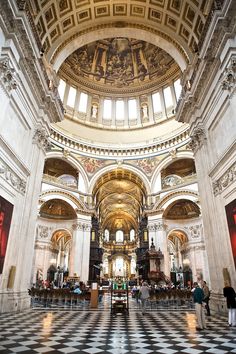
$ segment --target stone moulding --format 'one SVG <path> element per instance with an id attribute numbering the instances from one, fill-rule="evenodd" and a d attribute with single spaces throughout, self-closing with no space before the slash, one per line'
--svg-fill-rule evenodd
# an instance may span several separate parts
<path id="1" fill-rule="evenodd" d="M 3 161 L 0 157 L 0 176 L 18 192 L 24 195 L 26 191 L 26 180 L 20 177 L 7 165 L 5 161 Z"/>
<path id="2" fill-rule="evenodd" d="M 212 182 L 213 192 L 215 196 L 216 196 L 220 194 L 234 182 L 236 181 L 236 163 L 234 163 L 231 167 L 227 169 L 225 173 L 217 180 Z"/>
<path id="3" fill-rule="evenodd" d="M 175 148 L 185 145 L 190 141 L 189 134 L 189 128 L 177 135 L 163 141 L 159 141 L 149 145 L 141 147 L 131 147 L 117 148 L 93 145 L 89 143 L 73 140 L 73 139 L 63 135 L 61 133 L 54 130 L 51 130 L 50 138 L 53 144 L 61 146 L 61 147 L 66 146 L 66 148 L 78 154 L 79 152 L 82 155 L 105 157 L 108 159 L 114 159 L 114 157 L 130 158 L 146 156 L 154 156 L 162 154 L 165 152 L 169 152 L 169 150 Z"/>
<path id="4" fill-rule="evenodd" d="M 77 198 L 69 193 L 65 192 L 61 190 L 55 189 L 57 190 L 50 190 L 43 192 L 40 196 L 40 200 L 43 204 L 45 202 L 44 197 L 52 195 L 55 195 L 59 197 L 62 196 L 67 198 L 73 202 L 76 206 L 76 213 L 78 214 L 89 215 L 93 215 L 94 213 L 94 208 L 88 209 L 89 206 L 88 205 L 83 203 Z"/>

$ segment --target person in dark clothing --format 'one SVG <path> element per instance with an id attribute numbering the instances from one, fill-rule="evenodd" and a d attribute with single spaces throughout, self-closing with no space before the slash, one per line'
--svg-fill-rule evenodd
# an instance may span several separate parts
<path id="1" fill-rule="evenodd" d="M 230 286 L 229 282 L 227 282 L 226 281 L 225 286 L 223 289 L 223 294 L 226 299 L 228 311 L 228 320 L 229 326 L 236 326 L 236 294 L 234 288 Z"/>
<path id="2" fill-rule="evenodd" d="M 203 291 L 199 286 L 197 282 L 196 281 L 193 285 L 194 287 L 193 294 L 193 298 L 195 305 L 196 314 L 197 324 L 196 328 L 197 330 L 201 330 L 206 329 L 206 325 L 204 309 L 203 301 L 204 299 L 204 293 Z"/>

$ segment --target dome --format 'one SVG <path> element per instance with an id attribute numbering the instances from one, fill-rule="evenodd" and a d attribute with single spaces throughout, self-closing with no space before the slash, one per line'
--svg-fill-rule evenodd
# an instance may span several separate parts
<path id="1" fill-rule="evenodd" d="M 179 76 L 180 70 L 178 65 L 171 56 L 162 49 L 150 43 L 140 40 L 121 37 L 116 37 L 96 41 L 88 44 L 76 50 L 66 58 L 59 71 L 59 76 L 63 77 L 74 86 L 80 86 L 81 90 L 105 96 L 114 96 L 125 97 L 152 91 L 161 85 L 165 85 L 170 78 Z"/>

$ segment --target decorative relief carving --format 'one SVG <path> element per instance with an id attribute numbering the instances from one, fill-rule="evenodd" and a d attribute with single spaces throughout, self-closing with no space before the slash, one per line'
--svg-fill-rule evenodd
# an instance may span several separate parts
<path id="1" fill-rule="evenodd" d="M 203 231 L 203 225 L 201 224 L 196 224 L 198 225 L 194 225 L 187 227 L 185 227 L 186 231 L 187 229 L 192 239 L 197 239 L 201 238 Z"/>
<path id="2" fill-rule="evenodd" d="M 165 223 L 161 221 L 156 223 L 150 224 L 148 226 L 149 231 L 161 231 L 166 230 L 167 225 L 165 224 L 163 224 Z"/>
<path id="3" fill-rule="evenodd" d="M 0 81 L 7 92 L 11 92 L 13 90 L 17 88 L 17 82 L 15 78 L 15 71 L 14 69 L 10 67 L 10 61 L 8 57 L 3 57 L 5 58 L 0 58 Z"/>
<path id="4" fill-rule="evenodd" d="M 42 239 L 46 239 L 50 237 L 52 228 L 47 226 L 39 225 L 38 224 L 37 231 L 37 236 L 40 240 L 40 238 Z"/>
<path id="5" fill-rule="evenodd" d="M 222 88 L 223 90 L 227 90 L 231 92 L 235 87 L 236 85 L 236 57 L 235 55 L 231 57 L 231 59 L 230 64 L 228 68 L 226 68 L 223 81 L 222 82 Z"/>
<path id="6" fill-rule="evenodd" d="M 15 189 L 22 194 L 25 194 L 26 188 L 26 180 L 23 179 L 18 176 L 17 175 L 1 158 L 0 160 L 0 176 L 4 179 Z"/>
<path id="7" fill-rule="evenodd" d="M 44 128 L 40 127 L 38 127 L 37 129 L 36 127 L 35 133 L 33 137 L 33 143 L 34 143 L 38 145 L 38 147 L 42 148 L 45 152 L 50 150 L 51 146 L 51 144 L 48 139 L 49 137 L 49 135 Z"/>
<path id="8" fill-rule="evenodd" d="M 215 196 L 219 194 L 232 183 L 236 181 L 236 163 L 235 163 L 217 180 L 212 183 L 213 187 L 213 192 Z"/>
<path id="9" fill-rule="evenodd" d="M 189 145 L 195 154 L 200 147 L 201 147 L 206 139 L 206 137 L 204 129 L 200 127 L 197 127 L 192 133 L 190 136 L 191 138 L 191 143 L 190 141 Z"/>
<path id="10" fill-rule="evenodd" d="M 79 222 L 78 222 L 74 224 L 73 223 L 72 228 L 75 232 L 76 230 L 89 231 L 91 230 L 91 225 L 85 223 Z"/>

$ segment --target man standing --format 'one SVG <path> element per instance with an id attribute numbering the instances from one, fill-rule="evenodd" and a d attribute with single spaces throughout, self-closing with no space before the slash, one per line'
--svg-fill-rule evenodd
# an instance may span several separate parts
<path id="1" fill-rule="evenodd" d="M 204 293 L 202 289 L 199 286 L 197 282 L 196 281 L 193 285 L 195 289 L 194 288 L 193 294 L 193 298 L 195 305 L 196 314 L 197 322 L 196 330 L 201 330 L 206 329 L 206 325 L 204 309 L 203 303 L 204 297 Z"/>
<path id="2" fill-rule="evenodd" d="M 145 282 L 144 281 L 140 289 L 140 296 L 142 308 L 142 312 L 143 316 L 145 314 L 146 306 L 147 299 L 148 299 L 150 295 L 149 294 L 149 288 L 147 283 Z"/>
<path id="3" fill-rule="evenodd" d="M 210 292 L 209 288 L 206 283 L 206 281 L 204 281 L 203 280 L 202 289 L 204 293 L 204 302 L 206 305 L 205 304 L 206 311 L 206 315 L 209 316 L 210 316 L 209 299 L 210 301 Z"/>

